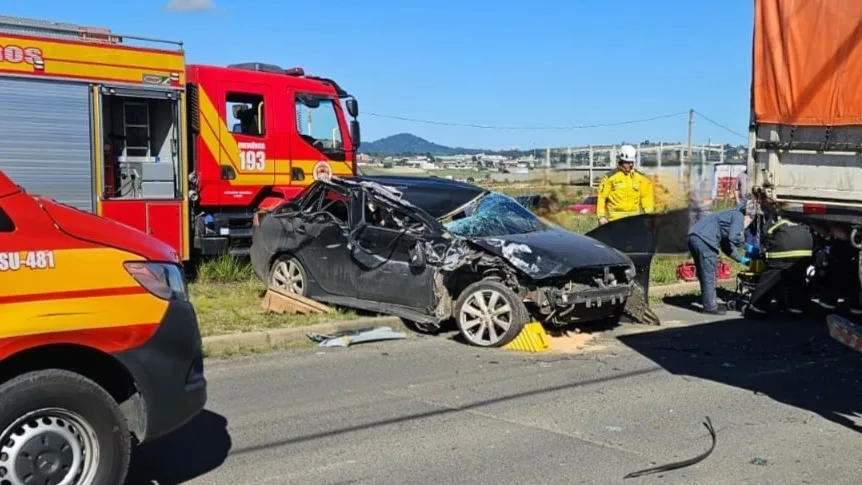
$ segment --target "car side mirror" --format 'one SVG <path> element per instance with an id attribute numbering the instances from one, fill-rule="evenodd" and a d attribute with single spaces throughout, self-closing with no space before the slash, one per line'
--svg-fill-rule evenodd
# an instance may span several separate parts
<path id="1" fill-rule="evenodd" d="M 358 115 L 359 111 L 358 107 L 358 103 L 356 99 L 351 97 L 346 100 L 345 104 L 349 115 L 355 119 Z"/>
<path id="2" fill-rule="evenodd" d="M 410 259 L 409 266 L 413 269 L 421 269 L 425 267 L 427 261 L 426 260 L 423 243 L 420 241 L 416 241 L 416 243 L 410 248 L 409 253 Z"/>
<path id="3" fill-rule="evenodd" d="M 353 119 L 350 123 L 350 134 L 352 143 L 354 149 L 358 149 L 361 144 L 361 139 L 360 126 L 359 121 Z"/>

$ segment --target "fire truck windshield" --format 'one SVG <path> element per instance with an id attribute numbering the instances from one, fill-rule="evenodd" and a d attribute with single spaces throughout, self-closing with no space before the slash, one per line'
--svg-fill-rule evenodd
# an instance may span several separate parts
<path id="1" fill-rule="evenodd" d="M 297 94 L 295 104 L 298 133 L 305 141 L 324 153 L 344 153 L 343 136 L 334 99 L 317 95 L 303 94 Z"/>

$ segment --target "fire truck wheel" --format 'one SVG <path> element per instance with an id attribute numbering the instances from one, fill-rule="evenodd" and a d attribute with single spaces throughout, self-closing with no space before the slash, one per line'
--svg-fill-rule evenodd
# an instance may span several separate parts
<path id="1" fill-rule="evenodd" d="M 273 264 L 270 273 L 270 286 L 286 292 L 298 294 L 305 297 L 307 289 L 307 274 L 303 266 L 297 258 L 289 256 L 280 256 Z"/>
<path id="2" fill-rule="evenodd" d="M 94 382 L 78 374 L 57 369 L 25 373 L 0 385 L 0 483 L 14 485 L 41 483 L 85 485 L 116 485 L 124 482 L 130 462 L 131 438 L 126 421 L 113 398 Z"/>

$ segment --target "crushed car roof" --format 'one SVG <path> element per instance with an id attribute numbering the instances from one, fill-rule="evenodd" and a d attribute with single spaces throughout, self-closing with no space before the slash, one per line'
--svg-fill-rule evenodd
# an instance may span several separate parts
<path id="1" fill-rule="evenodd" d="M 394 189 L 400 193 L 402 199 L 426 212 L 433 217 L 439 219 L 451 214 L 488 191 L 478 186 L 452 180 L 434 177 L 402 176 L 355 176 L 342 180 L 360 182 L 370 182 Z"/>

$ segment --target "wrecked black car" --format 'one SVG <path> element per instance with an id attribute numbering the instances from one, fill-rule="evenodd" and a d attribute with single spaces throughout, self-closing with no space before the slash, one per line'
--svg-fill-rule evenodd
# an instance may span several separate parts
<path id="1" fill-rule="evenodd" d="M 547 325 L 561 326 L 580 321 L 620 319 L 634 283 L 635 268 L 630 257 L 594 239 L 547 224 L 511 197 L 469 184 L 437 178 L 366 176 L 316 181 L 293 200 L 256 216 L 251 251 L 252 265 L 257 276 L 268 285 L 330 304 L 398 316 L 422 331 L 432 332 L 453 318 L 463 337 L 474 346 L 501 347 L 516 337 L 526 323 L 535 319 Z"/>

